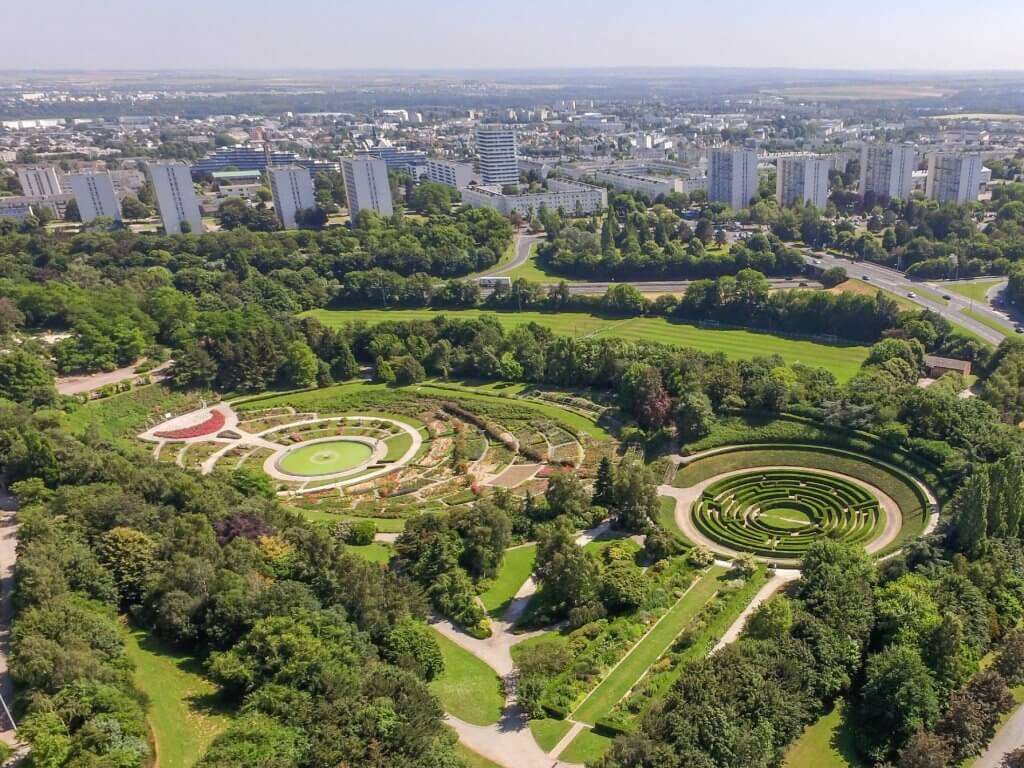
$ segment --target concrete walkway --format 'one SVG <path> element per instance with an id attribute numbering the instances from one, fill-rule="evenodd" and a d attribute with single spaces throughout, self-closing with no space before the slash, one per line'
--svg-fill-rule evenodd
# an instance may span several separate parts
<path id="1" fill-rule="evenodd" d="M 16 560 L 17 532 L 16 514 L 17 502 L 4 488 L 0 488 L 0 700 L 0 741 L 11 746 L 19 746 L 15 731 L 16 726 L 9 710 L 13 705 L 15 690 L 8 669 L 10 630 L 13 612 L 14 569 Z"/>
<path id="2" fill-rule="evenodd" d="M 55 385 L 58 393 L 62 395 L 71 395 L 92 392 L 105 386 L 149 375 L 153 381 L 159 381 L 166 377 L 172 362 L 169 360 L 144 373 L 135 373 L 137 364 L 110 371 L 80 376 L 71 376 L 56 378 Z"/>
<path id="3" fill-rule="evenodd" d="M 1015 710 L 1007 721 L 996 733 L 988 747 L 976 761 L 972 764 L 971 768 L 999 768 L 1005 754 L 1009 752 L 1024 746 L 1024 704 Z"/>

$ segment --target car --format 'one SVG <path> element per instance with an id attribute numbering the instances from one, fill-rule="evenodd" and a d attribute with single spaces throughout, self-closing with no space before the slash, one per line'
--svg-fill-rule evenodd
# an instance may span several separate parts
<path id="1" fill-rule="evenodd" d="M 1024 334 L 1024 327 L 1018 326 L 1016 327 L 1015 328 L 1015 332 L 1019 334 Z"/>
<path id="2" fill-rule="evenodd" d="M 943 293 L 945 294 L 942 294 L 942 298 L 947 301 L 952 299 L 951 295 L 947 293 Z"/>
<path id="3" fill-rule="evenodd" d="M 864 281 L 870 281 L 870 277 L 867 275 L 862 273 L 861 278 Z"/>
<path id="4" fill-rule="evenodd" d="M 912 299 L 917 298 L 916 293 L 914 292 L 907 292 L 907 297 Z"/>
<path id="5" fill-rule="evenodd" d="M 823 262 L 819 259 L 814 259 L 813 262 L 816 265 L 821 265 L 822 263 Z"/>
<path id="6" fill-rule="evenodd" d="M 805 281 L 800 281 L 798 284 L 799 287 L 807 287 L 808 285 L 809 284 Z"/>

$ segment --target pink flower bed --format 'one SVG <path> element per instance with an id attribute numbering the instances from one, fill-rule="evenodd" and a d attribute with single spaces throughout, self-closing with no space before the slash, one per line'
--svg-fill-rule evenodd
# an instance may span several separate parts
<path id="1" fill-rule="evenodd" d="M 222 429 L 226 421 L 226 417 L 221 411 L 213 410 L 205 421 L 192 426 L 180 429 L 161 432 L 156 432 L 155 436 L 161 438 L 175 440 L 180 440 L 204 436 L 214 434 Z"/>

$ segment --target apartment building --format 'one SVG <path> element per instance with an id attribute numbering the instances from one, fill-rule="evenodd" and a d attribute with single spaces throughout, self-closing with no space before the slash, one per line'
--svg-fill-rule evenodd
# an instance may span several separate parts
<path id="1" fill-rule="evenodd" d="M 385 160 L 367 155 L 360 155 L 353 158 L 342 159 L 342 170 L 350 214 L 353 220 L 361 210 L 372 210 L 383 216 L 392 216 L 393 208 L 387 166 Z"/>
<path id="2" fill-rule="evenodd" d="M 973 153 L 969 154 L 959 153 L 937 152 L 929 155 L 928 162 L 928 173 L 926 183 L 926 196 L 941 203 L 950 203 L 961 204 L 977 201 L 982 180 L 982 158 L 980 154 Z"/>
<path id="3" fill-rule="evenodd" d="M 862 147 L 859 187 L 859 194 L 862 200 L 869 194 L 880 200 L 897 199 L 904 200 L 909 199 L 913 186 L 913 173 L 916 169 L 916 149 L 910 145 L 897 145 L 869 144 Z"/>
<path id="4" fill-rule="evenodd" d="M 315 192 L 309 171 L 304 168 L 296 166 L 270 167 L 268 171 L 275 210 L 282 227 L 286 229 L 294 229 L 298 227 L 296 216 L 299 211 L 316 208 Z"/>
<path id="5" fill-rule="evenodd" d="M 62 174 L 58 174 L 56 168 L 50 167 L 26 167 L 17 168 L 17 176 L 24 196 L 43 198 L 55 197 L 64 193 L 61 181 Z"/>
<path id="6" fill-rule="evenodd" d="M 108 217 L 116 221 L 122 221 L 122 214 L 119 200 L 115 192 L 111 176 L 106 172 L 86 172 L 84 173 L 70 174 L 64 178 L 74 194 L 82 223 L 88 223 L 100 217 Z"/>
<path id="7" fill-rule="evenodd" d="M 740 148 L 719 148 L 710 150 L 708 169 L 708 199 L 713 202 L 725 202 L 736 210 L 747 208 L 752 198 L 756 196 L 758 188 L 758 163 L 756 151 Z"/>
<path id="8" fill-rule="evenodd" d="M 426 164 L 426 172 L 427 178 L 430 182 L 447 185 L 460 189 L 468 186 L 474 179 L 474 170 L 472 164 L 436 159 L 427 159 Z"/>
<path id="9" fill-rule="evenodd" d="M 480 174 L 484 185 L 506 185 L 518 183 L 519 177 L 516 134 L 514 129 L 507 126 L 488 124 L 480 124 L 476 130 L 476 140 Z"/>
<path id="10" fill-rule="evenodd" d="M 166 234 L 199 233 L 203 231 L 200 207 L 193 184 L 190 167 L 184 163 L 169 162 L 165 163 L 150 163 L 147 167 L 156 198 Z"/>
<path id="11" fill-rule="evenodd" d="M 778 204 L 782 207 L 792 206 L 797 200 L 812 204 L 821 210 L 827 206 L 830 189 L 829 180 L 829 171 L 832 164 L 831 158 L 812 155 L 795 156 L 780 157 L 777 164 L 776 187 L 776 196 Z"/>

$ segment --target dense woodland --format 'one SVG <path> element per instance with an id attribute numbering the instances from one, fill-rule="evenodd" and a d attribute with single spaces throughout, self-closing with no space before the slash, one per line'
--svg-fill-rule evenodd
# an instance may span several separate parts
<path id="1" fill-rule="evenodd" d="M 858 375 L 841 385 L 828 372 L 770 357 L 741 361 L 663 345 L 558 336 L 534 324 L 506 331 L 491 317 L 326 328 L 294 313 L 326 304 L 373 300 L 373 275 L 424 285 L 427 305 L 437 300 L 432 278 L 453 277 L 494 263 L 510 244 L 510 225 L 482 211 L 464 211 L 422 224 L 365 218 L 353 232 L 229 233 L 166 238 L 119 231 L 62 236 L 12 231 L 0 238 L 0 328 L 10 351 L 0 357 L 0 459 L 22 507 L 11 667 L 20 693 L 21 728 L 41 766 L 144 766 L 150 757 L 142 702 L 131 681 L 119 615 L 206 659 L 208 675 L 241 713 L 204 758 L 203 767 L 458 766 L 439 704 L 425 684 L 439 673 L 440 653 L 423 621 L 432 607 L 471 629 L 483 618 L 473 597 L 514 541 L 538 540 L 537 577 L 546 595 L 543 618 L 582 627 L 645 604 L 635 569 L 583 555 L 572 543 L 573 532 L 609 515 L 625 530 L 646 532 L 651 558 L 665 562 L 676 545 L 654 521 L 654 477 L 639 461 L 604 467 L 594 490 L 568 474 L 556 476 L 542 499 L 500 494 L 474 508 L 415 518 L 398 541 L 394 567 L 380 568 L 346 552 L 347 531 L 306 523 L 282 509 L 265 481 L 244 472 L 202 477 L 162 463 L 89 427 L 72 431 L 88 407 L 54 393 L 54 370 L 94 370 L 174 351 L 171 385 L 182 390 L 260 391 L 280 386 L 321 386 L 363 374 L 400 386 L 431 376 L 496 379 L 585 388 L 618 407 L 622 439 L 657 455 L 675 440 L 692 443 L 734 413 L 797 414 L 817 429 L 869 434 L 877 450 L 921 466 L 947 506 L 936 534 L 883 564 L 829 541 L 814 547 L 792 592 L 761 607 L 744 638 L 722 653 L 687 667 L 665 701 L 603 759 L 606 768 L 776 767 L 787 744 L 838 699 L 848 700 L 866 756 L 908 768 L 951 765 L 979 751 L 1010 704 L 1008 686 L 1024 683 L 1024 589 L 1022 437 L 1017 425 L 1024 416 L 1024 344 L 1012 338 L 991 352 L 928 312 L 899 312 L 889 299 L 802 292 L 769 295 L 762 275 L 751 270 L 696 283 L 682 298 L 649 303 L 624 286 L 601 299 L 600 310 L 759 323 L 790 330 L 855 327 L 872 349 Z M 926 350 L 970 356 L 981 378 L 981 398 L 960 398 L 963 381 L 949 376 L 926 390 L 916 387 Z M 578 306 L 566 291 L 519 284 L 490 298 L 488 306 Z M 445 295 L 480 303 L 468 283 L 454 281 L 439 290 Z M 71 334 L 50 347 L 23 333 L 43 328 Z M 280 664 L 281 646 L 290 648 L 293 663 Z"/>

